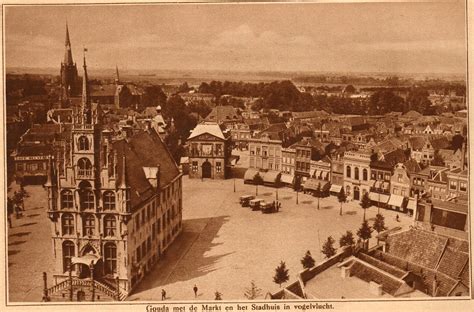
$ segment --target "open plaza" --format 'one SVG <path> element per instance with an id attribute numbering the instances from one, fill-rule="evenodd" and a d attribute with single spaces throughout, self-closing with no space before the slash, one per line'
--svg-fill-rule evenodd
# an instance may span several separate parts
<path id="1" fill-rule="evenodd" d="M 301 193 L 296 194 L 291 188 L 279 188 L 278 199 L 283 205 L 278 213 L 266 214 L 239 206 L 239 197 L 248 194 L 255 195 L 256 189 L 254 185 L 243 184 L 242 179 L 208 180 L 189 179 L 186 175 L 183 179 L 183 231 L 161 260 L 138 286 L 128 300 L 147 301 L 161 301 L 161 291 L 165 288 L 167 301 L 180 300 L 195 300 L 193 289 L 194 285 L 198 286 L 197 300 L 213 300 L 216 290 L 223 294 L 223 299 L 245 299 L 244 293 L 252 281 L 262 290 L 261 300 L 269 292 L 278 291 L 279 286 L 273 282 L 274 270 L 281 261 L 285 261 L 290 275 L 290 282 L 296 279 L 296 275 L 302 268 L 300 261 L 308 249 L 318 263 L 325 258 L 320 249 L 329 235 L 336 240 L 336 247 L 340 236 L 350 229 L 355 235 L 362 221 L 363 212 L 357 202 L 343 203 L 343 216 L 339 215 L 340 204 L 334 196 L 321 199 L 319 211 L 317 207 L 317 198 Z M 53 266 L 50 225 L 46 212 L 45 190 L 40 186 L 29 186 L 25 189 L 31 194 L 25 201 L 25 211 L 20 219 L 13 218 L 13 228 L 9 229 L 8 250 L 10 301 L 38 301 L 42 294 L 42 272 Z M 390 228 L 397 226 L 406 228 L 413 222 L 407 215 L 399 214 L 400 222 L 396 221 L 396 212 L 381 209 L 381 213 L 385 216 L 386 226 Z M 258 196 L 268 201 L 276 200 L 276 188 L 258 186 Z M 377 207 L 371 207 L 365 213 L 370 225 L 377 212 Z M 52 283 L 51 272 L 48 272 L 48 282 Z M 371 238 L 371 245 L 376 244 L 376 238 Z M 34 240 L 27 239 L 34 236 Z"/>

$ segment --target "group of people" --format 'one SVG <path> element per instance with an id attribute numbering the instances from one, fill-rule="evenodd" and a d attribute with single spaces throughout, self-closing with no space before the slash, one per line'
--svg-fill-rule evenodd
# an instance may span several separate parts
<path id="1" fill-rule="evenodd" d="M 215 293 L 215 300 L 222 300 L 222 294 L 217 291 Z M 193 290 L 195 298 L 197 298 L 198 294 L 198 289 L 197 285 L 194 285 Z M 165 300 L 167 299 L 166 294 L 166 293 L 165 289 L 162 289 L 161 292 L 162 298 L 160 299 Z"/>

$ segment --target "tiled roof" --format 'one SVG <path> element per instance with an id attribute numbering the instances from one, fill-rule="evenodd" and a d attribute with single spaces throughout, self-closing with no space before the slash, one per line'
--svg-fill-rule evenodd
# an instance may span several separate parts
<path id="1" fill-rule="evenodd" d="M 409 143 L 410 147 L 414 150 L 421 150 L 424 146 L 426 142 L 426 139 L 423 137 L 419 136 L 409 137 Z"/>
<path id="2" fill-rule="evenodd" d="M 228 121 L 237 121 L 241 119 L 241 118 L 237 113 L 236 109 L 234 107 L 230 106 L 226 105 L 228 106 L 217 106 L 212 109 L 212 110 L 205 119 L 207 121 L 217 122 L 218 123 Z"/>
<path id="3" fill-rule="evenodd" d="M 398 278 L 401 278 L 407 274 L 407 272 L 395 266 L 391 265 L 369 255 L 363 253 L 359 253 L 357 257 L 366 262 L 390 274 Z"/>
<path id="4" fill-rule="evenodd" d="M 111 97 L 115 96 L 116 88 L 116 86 L 114 85 L 102 85 L 98 86 L 96 85 L 92 85 L 91 88 L 91 96 L 94 97 L 107 96 L 111 96 Z"/>
<path id="5" fill-rule="evenodd" d="M 425 231 L 410 229 L 410 230 L 393 234 L 387 237 L 388 252 L 398 257 L 417 264 L 433 269 L 435 268 L 448 241 L 447 238 L 438 235 L 434 235 Z"/>
<path id="6" fill-rule="evenodd" d="M 460 277 L 464 267 L 469 261 L 469 257 L 467 253 L 464 253 L 451 248 L 447 247 L 439 263 L 437 270 L 454 278 Z"/>
<path id="7" fill-rule="evenodd" d="M 422 114 L 416 111 L 410 110 L 412 111 L 409 111 L 402 116 L 404 117 L 414 119 L 415 119 L 419 118 L 423 116 Z"/>
<path id="8" fill-rule="evenodd" d="M 350 269 L 351 275 L 356 277 L 367 282 L 374 282 L 382 286 L 382 290 L 390 295 L 394 296 L 398 290 L 402 285 L 402 282 L 390 276 L 368 266 L 358 261 L 354 261 Z"/>
<path id="9" fill-rule="evenodd" d="M 149 131 L 140 131 L 127 140 L 121 140 L 114 142 L 113 147 L 117 152 L 118 160 L 118 164 L 117 168 L 118 178 L 117 184 L 120 185 L 123 171 L 123 164 L 122 160 L 124 155 L 126 160 L 126 180 L 131 189 L 131 199 L 132 209 L 155 194 L 154 188 L 146 178 L 142 167 L 155 167 L 160 166 L 160 188 L 168 184 L 180 174 L 177 166 L 163 141 L 155 131 L 151 130 Z"/>
<path id="10" fill-rule="evenodd" d="M 416 173 L 421 171 L 421 168 L 417 161 L 413 159 L 408 159 L 404 164 L 404 165 L 407 169 L 407 172 L 410 173 Z"/>
<path id="11" fill-rule="evenodd" d="M 445 137 L 438 137 L 440 138 L 435 138 L 430 140 L 430 142 L 432 146 L 435 150 L 444 149 L 450 147 L 450 143 L 448 139 Z"/>

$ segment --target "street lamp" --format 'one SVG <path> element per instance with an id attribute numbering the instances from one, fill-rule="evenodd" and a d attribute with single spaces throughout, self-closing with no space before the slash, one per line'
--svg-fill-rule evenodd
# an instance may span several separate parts
<path id="1" fill-rule="evenodd" d="M 235 194 L 236 191 L 236 185 L 235 176 L 233 179 L 233 190 Z"/>

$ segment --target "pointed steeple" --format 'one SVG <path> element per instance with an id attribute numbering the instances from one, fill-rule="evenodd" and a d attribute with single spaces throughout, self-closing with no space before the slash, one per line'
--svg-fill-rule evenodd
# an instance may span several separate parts
<path id="1" fill-rule="evenodd" d="M 125 153 L 122 157 L 122 162 L 123 160 L 122 167 L 120 182 L 119 188 L 122 189 L 126 189 L 128 184 L 127 185 L 126 172 L 126 160 Z"/>
<path id="2" fill-rule="evenodd" d="M 118 84 L 120 83 L 119 72 L 117 64 L 116 67 L 116 72 L 115 83 Z"/>
<path id="3" fill-rule="evenodd" d="M 66 32 L 65 45 L 65 49 L 64 64 L 67 65 L 71 65 L 75 64 L 73 62 L 71 46 L 70 39 L 67 21 L 66 23 Z"/>
<path id="4" fill-rule="evenodd" d="M 86 58 L 86 54 L 87 50 L 88 49 L 84 48 L 83 65 L 83 81 L 82 94 L 81 113 L 83 114 L 85 121 L 85 123 L 91 123 L 91 107 L 90 92 L 89 88 L 87 71 Z"/>

